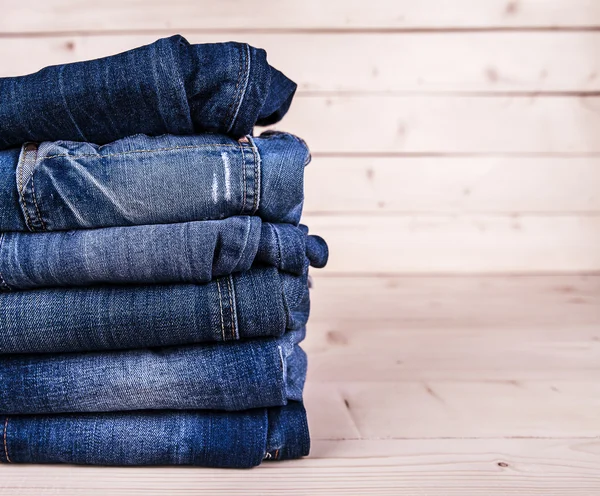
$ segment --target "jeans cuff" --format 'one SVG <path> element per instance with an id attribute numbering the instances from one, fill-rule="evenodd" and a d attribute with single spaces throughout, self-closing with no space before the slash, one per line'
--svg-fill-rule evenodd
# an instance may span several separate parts
<path id="1" fill-rule="evenodd" d="M 300 458 L 309 454 L 310 448 L 310 438 L 306 412 L 301 402 L 289 402 L 287 406 L 276 408 L 270 408 L 268 411 L 268 424 L 267 445 L 264 460 L 279 460 Z"/>
<path id="2" fill-rule="evenodd" d="M 41 211 L 35 193 L 34 174 L 37 163 L 38 145 L 34 143 L 26 143 L 22 146 L 16 170 L 17 188 L 19 196 L 19 201 L 25 220 L 27 226 L 30 231 L 46 231 L 46 226 L 42 218 Z"/>

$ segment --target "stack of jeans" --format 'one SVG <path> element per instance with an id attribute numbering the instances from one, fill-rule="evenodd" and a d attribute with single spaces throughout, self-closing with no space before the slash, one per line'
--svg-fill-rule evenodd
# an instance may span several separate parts
<path id="1" fill-rule="evenodd" d="M 328 254 L 326 243 L 299 223 L 303 201 L 303 172 L 311 157 L 304 142 L 291 134 L 270 131 L 253 138 L 252 128 L 278 121 L 288 109 L 297 86 L 267 63 L 265 52 L 240 43 L 192 45 L 178 35 L 112 57 L 48 68 L 29 76 L 0 79 L 0 383 L 1 462 L 127 465 L 183 464 L 222 467 L 251 467 L 266 459 L 277 460 L 306 456 L 310 444 L 302 396 L 307 360 L 300 346 L 309 313 L 308 268 L 325 266 Z"/>

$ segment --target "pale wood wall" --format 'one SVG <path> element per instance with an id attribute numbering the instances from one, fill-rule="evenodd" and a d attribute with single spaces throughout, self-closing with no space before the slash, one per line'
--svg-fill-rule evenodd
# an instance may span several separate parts
<path id="1" fill-rule="evenodd" d="M 299 83 L 299 93 L 290 113 L 278 127 L 301 134 L 312 147 L 314 159 L 307 171 L 306 223 L 331 243 L 330 267 L 316 272 L 311 323 L 305 346 L 310 362 L 306 401 L 313 441 L 312 457 L 296 462 L 266 465 L 252 472 L 170 469 L 121 469 L 19 466 L 2 467 L 0 492 L 11 495 L 198 494 L 408 494 L 490 496 L 512 494 L 567 495 L 599 494 L 600 276 L 600 241 L 600 1 L 594 0 L 129 0 L 0 0 L 0 75 L 24 74 L 48 65 L 111 54 L 179 32 L 194 42 L 247 41 L 268 50 L 270 61 Z"/>
<path id="2" fill-rule="evenodd" d="M 328 239 L 333 252 L 328 274 L 497 273 L 534 273 L 595 272 L 600 270 L 600 36 L 600 2 L 589 0 L 434 0 L 268 1 L 112 0 L 96 2 L 71 0 L 3 0 L 0 21 L 0 76 L 28 73 L 47 65 L 111 54 L 179 32 L 194 42 L 245 41 L 268 50 L 270 61 L 299 83 L 299 94 L 288 116 L 277 127 L 304 136 L 314 152 L 314 161 L 307 170 L 307 198 L 305 222 Z"/>

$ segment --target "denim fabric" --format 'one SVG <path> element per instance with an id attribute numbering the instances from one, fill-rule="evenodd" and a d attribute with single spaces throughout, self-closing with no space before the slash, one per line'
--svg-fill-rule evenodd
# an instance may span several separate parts
<path id="1" fill-rule="evenodd" d="M 51 141 L 61 139 L 93 142 L 102 144 L 137 133 L 156 135 L 167 133 L 185 135 L 201 132 L 220 132 L 237 137 L 250 133 L 255 124 L 266 125 L 278 121 L 289 107 L 297 85 L 267 63 L 265 51 L 238 43 L 191 45 L 181 36 L 173 36 L 120 54 L 90 61 L 47 67 L 32 75 L 0 79 L 0 149 L 16 146 L 28 141 Z"/>
<path id="2" fill-rule="evenodd" d="M 308 149 L 303 141 L 290 134 L 267 132 L 256 138 L 250 137 L 237 141 L 222 135 L 171 136 L 150 137 L 143 135 L 132 136 L 100 147 L 89 143 L 59 141 L 24 145 L 20 151 L 13 149 L 0 152 L 0 231 L 47 231 L 220 219 L 237 215 L 257 215 L 269 222 L 298 223 L 302 212 L 304 167 L 311 160 Z"/>
<path id="3" fill-rule="evenodd" d="M 229 468 L 247 468 L 261 464 L 262 460 L 282 460 L 308 456 L 310 444 L 306 413 L 301 403 L 291 402 L 287 406 L 257 409 L 241 412 L 183 411 L 150 411 L 49 415 L 5 416 L 0 418 L 4 446 L 0 451 L 0 462 L 11 463 L 61 463 L 103 465 L 190 465 Z"/>
<path id="4" fill-rule="evenodd" d="M 296 227 L 289 224 L 262 223 L 259 217 L 244 216 L 215 221 L 203 221 L 173 224 L 165 224 L 40 233 L 0 233 L 0 289 L 28 289 L 42 287 L 83 286 L 101 283 L 141 284 L 164 283 L 204 283 L 218 277 L 249 270 L 253 264 L 260 263 L 271 265 L 282 271 L 302 275 L 307 255 L 313 266 L 323 267 L 327 260 L 327 245 L 319 236 L 307 236 L 308 230 L 305 226 Z"/>
<path id="5" fill-rule="evenodd" d="M 41 289 L 0 294 L 0 354 L 23 353 L 44 353 L 123 349 L 152 346 L 166 346 L 204 342 L 233 341 L 241 339 L 282 335 L 286 330 L 297 329 L 306 323 L 309 311 L 309 298 L 307 270 L 299 276 L 280 272 L 271 267 L 257 267 L 248 271 L 228 276 L 202 285 L 188 284 L 132 286 L 102 286 L 82 288 Z"/>
<path id="6" fill-rule="evenodd" d="M 297 343 L 304 338 L 305 328 L 287 332 L 279 338 L 255 339 L 237 343 L 208 344 L 133 350 L 80 353 L 15 355 L 0 357 L 0 411 L 4 414 L 20 414 L 121 411 L 147 409 L 209 409 L 234 411 L 260 407 L 279 406 L 286 404 L 288 400 L 301 400 L 306 373 L 306 356 Z"/>

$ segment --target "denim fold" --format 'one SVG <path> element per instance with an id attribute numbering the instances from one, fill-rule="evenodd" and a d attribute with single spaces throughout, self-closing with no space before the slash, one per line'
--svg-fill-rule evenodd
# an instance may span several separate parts
<path id="1" fill-rule="evenodd" d="M 92 60 L 47 67 L 36 73 L 24 76 L 0 78 L 0 93 L 3 97 L 0 107 L 0 149 L 6 149 L 30 141 L 38 142 L 60 140 L 85 141 L 103 144 L 137 133 L 152 135 L 172 134 L 187 135 L 203 132 L 224 133 L 237 138 L 250 133 L 255 125 L 267 125 L 279 121 L 289 108 L 296 89 L 296 84 L 268 64 L 265 51 L 243 43 L 191 44 L 179 34 L 119 54 Z"/>
<path id="2" fill-rule="evenodd" d="M 0 411 L 4 414 L 22 414 L 119 411 L 150 409 L 203 409 L 236 411 L 254 408 L 285 405 L 290 400 L 301 401 L 306 374 L 306 355 L 298 344 L 305 336 L 305 328 L 288 331 L 279 338 L 255 339 L 237 343 L 224 343 L 81 353 L 12 355 L 0 357 L 0 382 L 4 385 L 0 392 Z"/>
<path id="3" fill-rule="evenodd" d="M 263 223 L 259 217 L 241 216 L 222 220 L 107 228 L 39 233 L 0 233 L 0 289 L 17 290 L 52 287 L 89 286 L 103 283 L 120 284 L 206 283 L 216 278 L 248 270 L 255 264 L 271 265 L 281 271 L 301 275 L 305 269 L 307 256 L 311 265 L 321 267 L 326 264 L 328 253 L 327 245 L 319 236 L 308 235 L 307 226 Z"/>
<path id="4" fill-rule="evenodd" d="M 240 215 L 256 215 L 266 221 L 298 224 L 303 206 L 304 167 L 311 161 L 305 142 L 290 134 L 269 132 L 240 141 L 222 135 L 210 134 L 187 136 L 166 135 L 155 137 L 136 135 L 101 146 L 92 143 L 65 141 L 24 144 L 21 149 L 12 149 L 0 152 L 0 231 L 26 231 L 39 232 L 222 219 Z"/>
<path id="5" fill-rule="evenodd" d="M 290 402 L 287 406 L 255 409 L 241 412 L 230 412 L 199 410 L 174 411 L 170 410 L 42 415 L 0 416 L 0 425 L 3 429 L 4 449 L 0 449 L 0 463 L 56 463 L 127 466 L 170 465 L 189 465 L 222 468 L 248 468 L 259 465 L 263 460 L 280 460 L 298 458 L 309 454 L 310 442 L 306 414 L 302 403 Z"/>
<path id="6" fill-rule="evenodd" d="M 300 276 L 281 272 L 273 267 L 257 267 L 247 271 L 220 278 L 205 284 L 185 284 L 130 286 L 102 286 L 78 288 L 52 288 L 0 293 L 0 355 L 19 353 L 53 353 L 136 348 L 210 342 L 233 341 L 263 337 L 280 336 L 288 330 L 298 329 L 307 322 L 309 311 L 309 295 L 307 270 Z"/>
<path id="7" fill-rule="evenodd" d="M 287 113 L 298 86 L 268 63 L 265 51 L 240 42 L 191 44 L 179 34 L 119 54 L 88 61 L 52 66 L 25 76 L 0 78 L 0 370 L 0 463 L 64 463 L 102 465 L 185 465 L 237 468 L 253 467 L 265 461 L 298 458 L 309 454 L 310 440 L 303 398 L 308 358 L 300 346 L 305 337 L 310 308 L 310 267 L 325 267 L 329 254 L 327 243 L 300 223 L 304 202 L 304 169 L 312 160 L 306 142 L 292 134 L 270 130 L 254 137 L 254 127 L 276 124 Z"/>

